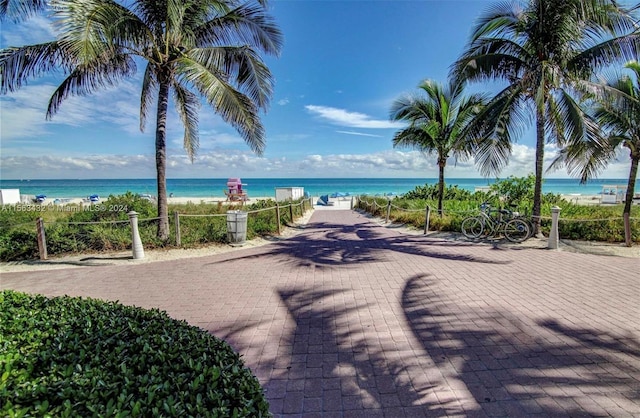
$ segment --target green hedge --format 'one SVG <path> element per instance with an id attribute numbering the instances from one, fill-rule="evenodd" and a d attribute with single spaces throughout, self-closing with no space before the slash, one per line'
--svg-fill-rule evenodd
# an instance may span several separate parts
<path id="1" fill-rule="evenodd" d="M 0 292 L 0 408 L 0 415 L 10 417 L 52 416 L 67 417 L 107 416 L 112 417 L 189 416 L 216 417 L 249 416 L 254 417 L 269 416 L 269 406 L 259 382 L 227 343 L 185 322 L 172 319 L 159 310 L 146 310 L 98 300 L 67 297 L 49 298 L 38 295 L 33 296 L 11 291 Z"/>

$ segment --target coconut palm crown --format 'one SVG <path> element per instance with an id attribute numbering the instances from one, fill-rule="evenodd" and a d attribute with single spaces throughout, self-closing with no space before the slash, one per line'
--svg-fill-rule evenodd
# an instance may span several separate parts
<path id="1" fill-rule="evenodd" d="M 570 174 L 579 176 L 582 183 L 597 176 L 611 161 L 615 160 L 621 147 L 626 148 L 631 161 L 625 202 L 623 213 L 630 217 L 632 200 L 634 195 L 636 180 L 640 163 L 640 63 L 632 61 L 623 66 L 632 74 L 619 74 L 607 82 L 603 89 L 595 90 L 601 94 L 591 94 L 588 101 L 590 112 L 603 131 L 603 136 L 568 143 L 560 152 L 550 168 L 554 168 L 565 165 Z M 631 237 L 626 236 L 627 245 L 631 245 Z"/>
<path id="2" fill-rule="evenodd" d="M 166 127 L 170 94 L 184 128 L 184 148 L 192 160 L 199 148 L 198 117 L 202 98 L 225 121 L 235 128 L 254 152 L 262 153 L 265 143 L 265 134 L 258 112 L 267 109 L 273 88 L 273 79 L 260 54 L 279 55 L 282 43 L 282 35 L 272 18 L 268 15 L 262 2 L 227 0 L 134 0 L 125 4 L 111 0 L 54 0 L 49 2 L 57 32 L 56 40 L 42 44 L 7 48 L 0 51 L 0 92 L 4 94 L 17 90 L 30 79 L 58 69 L 64 70 L 65 78 L 51 96 L 46 114 L 49 119 L 58 111 L 63 101 L 71 95 L 86 95 L 134 75 L 140 62 L 144 63 L 140 105 L 140 127 L 142 131 L 155 104 L 156 133 L 155 137 L 159 226 L 158 237 L 166 240 L 168 236 L 168 221 L 166 187 Z"/>
<path id="3" fill-rule="evenodd" d="M 534 202 L 532 210 L 538 229 L 540 216 L 544 153 L 545 144 L 555 144 L 561 147 L 568 141 L 575 141 L 579 138 L 597 136 L 597 126 L 589 121 L 576 99 L 575 89 L 581 81 L 588 80 L 595 71 L 617 62 L 624 62 L 637 57 L 640 50 L 639 35 L 632 11 L 621 8 L 615 0 L 530 0 L 519 2 L 500 2 L 489 9 L 478 20 L 469 42 L 461 56 L 452 66 L 451 77 L 458 80 L 473 81 L 504 80 L 508 85 L 494 97 L 479 117 L 484 136 L 489 139 L 477 150 L 476 159 L 483 175 L 497 175 L 508 163 L 511 151 L 511 143 L 517 141 L 531 123 L 535 121 L 536 139 Z"/>
<path id="4" fill-rule="evenodd" d="M 395 133 L 392 146 L 417 149 L 427 154 L 436 154 L 439 171 L 438 190 L 438 210 L 441 215 L 444 190 L 444 171 L 449 157 L 453 156 L 457 160 L 464 160 L 470 157 L 475 145 L 473 139 L 468 135 L 470 123 L 480 111 L 487 101 L 486 97 L 481 94 L 464 95 L 464 84 L 451 82 L 445 87 L 432 80 L 425 80 L 417 86 L 423 94 L 409 95 L 398 99 L 391 105 L 390 120 L 408 122 L 408 126 Z"/>

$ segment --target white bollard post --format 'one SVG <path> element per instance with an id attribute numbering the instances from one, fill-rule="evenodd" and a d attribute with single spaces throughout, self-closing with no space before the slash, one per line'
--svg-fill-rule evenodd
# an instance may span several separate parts
<path id="1" fill-rule="evenodd" d="M 130 220 L 132 235 L 132 251 L 133 259 L 144 259 L 144 250 L 138 229 L 138 212 L 132 211 L 127 213 Z"/>
<path id="2" fill-rule="evenodd" d="M 551 229 L 548 240 L 548 249 L 558 249 L 559 236 L 558 231 L 558 226 L 559 214 L 561 210 L 559 206 L 555 206 L 551 208 L 552 216 L 552 224 Z"/>

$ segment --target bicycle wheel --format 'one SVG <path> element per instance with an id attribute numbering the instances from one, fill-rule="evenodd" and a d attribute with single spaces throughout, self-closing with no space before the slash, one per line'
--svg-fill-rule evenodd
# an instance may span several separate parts
<path id="1" fill-rule="evenodd" d="M 507 240 L 518 243 L 522 242 L 528 238 L 530 233 L 529 228 L 526 222 L 522 220 L 518 219 L 512 219 L 505 224 L 504 230 L 504 234 Z"/>
<path id="2" fill-rule="evenodd" d="M 481 220 L 477 217 L 471 217 L 463 220 L 461 225 L 462 233 L 468 238 L 473 239 L 478 238 L 482 234 L 483 230 L 483 224 Z"/>

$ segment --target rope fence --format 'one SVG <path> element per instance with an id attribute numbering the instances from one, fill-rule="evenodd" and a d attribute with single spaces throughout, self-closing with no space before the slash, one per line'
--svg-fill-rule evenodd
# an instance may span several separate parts
<path id="1" fill-rule="evenodd" d="M 375 215 L 378 213 L 384 214 L 385 223 L 391 222 L 391 210 L 403 213 L 414 213 L 425 212 L 424 227 L 424 235 L 429 232 L 430 219 L 432 210 L 428 204 L 425 208 L 411 209 L 404 208 L 394 204 L 389 198 L 385 205 L 380 205 L 376 199 L 367 199 L 363 197 L 358 197 L 358 206 L 364 206 L 364 210 Z M 631 236 L 630 225 L 632 223 L 640 222 L 640 218 L 636 217 L 629 217 L 627 222 L 623 216 L 618 217 L 602 218 L 591 219 L 558 218 L 558 223 L 565 224 L 575 223 L 622 222 L 625 224 L 625 241 L 629 241 Z M 442 211 L 442 215 L 461 215 L 478 213 L 478 209 L 471 209 L 469 210 L 462 210 L 456 211 L 452 210 Z M 553 221 L 553 216 L 532 216 L 528 216 L 533 220 L 537 219 L 541 221 Z"/>
<path id="2" fill-rule="evenodd" d="M 46 222 L 41 218 L 36 219 L 36 236 L 39 258 L 43 260 L 47 258 L 51 249 L 56 253 L 75 252 L 100 249 L 95 247 L 101 244 L 111 250 L 120 250 L 135 244 L 135 238 L 134 233 L 143 235 L 143 241 L 151 241 L 154 237 L 154 233 L 150 227 L 162 218 L 158 217 L 138 219 L 136 212 L 129 212 L 130 220 L 89 221 L 83 222 Z M 176 246 L 182 247 L 182 239 L 185 235 L 185 228 L 191 236 L 196 235 L 194 243 L 213 242 L 224 242 L 229 241 L 228 220 L 228 213 L 202 214 L 187 214 L 175 212 L 169 220 L 174 234 Z M 242 212 L 255 217 L 271 211 L 276 219 L 261 223 L 264 232 L 281 234 L 283 217 L 286 222 L 295 221 L 296 216 L 303 216 L 306 210 L 313 206 L 311 199 L 306 199 L 299 202 L 256 209 Z M 181 224 L 181 220 L 194 219 L 195 222 L 192 226 Z M 18 228 L 33 225 L 33 223 L 24 223 L 12 226 Z M 108 239 L 116 239 L 116 243 L 108 243 Z M 145 224 L 144 228 L 138 229 L 138 224 Z M 131 213 L 135 214 L 135 223 L 133 218 Z M 227 221 L 222 223 L 223 217 Z M 213 222 L 206 222 L 209 218 Z"/>

